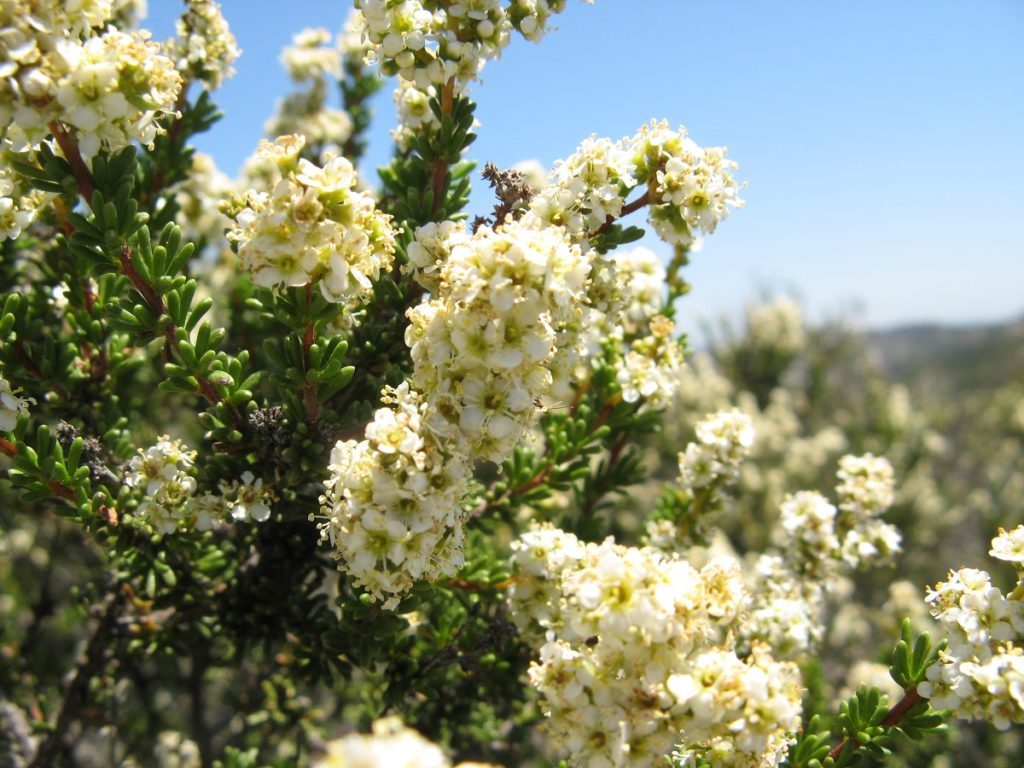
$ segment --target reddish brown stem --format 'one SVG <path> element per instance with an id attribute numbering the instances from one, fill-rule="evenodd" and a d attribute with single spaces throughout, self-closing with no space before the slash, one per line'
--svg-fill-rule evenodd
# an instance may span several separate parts
<path id="1" fill-rule="evenodd" d="M 498 591 L 505 589 L 520 580 L 514 576 L 499 582 L 493 583 L 485 583 L 454 578 L 449 580 L 446 584 L 449 588 L 467 591 L 487 591 L 491 590 Z"/>
<path id="2" fill-rule="evenodd" d="M 57 215 L 58 223 L 61 229 L 67 237 L 71 237 L 75 231 L 74 226 L 70 223 L 69 218 L 70 211 L 59 197 L 54 199 L 53 203 L 54 209 Z"/>
<path id="3" fill-rule="evenodd" d="M 443 201 L 448 171 L 448 164 L 446 158 L 440 157 L 434 161 L 431 179 L 431 189 L 433 194 L 432 215 L 436 215 L 440 209 Z M 449 116 L 453 113 L 454 99 L 454 88 L 455 82 L 452 78 L 443 87 L 441 93 L 440 104 L 442 116 Z"/>
<path id="4" fill-rule="evenodd" d="M 588 238 L 594 237 L 604 233 L 618 220 L 644 207 L 650 203 L 650 198 L 649 191 L 645 191 L 643 195 L 635 200 L 624 205 L 618 217 L 607 216 L 605 223 L 600 226 L 597 230 L 588 234 Z"/>
<path id="5" fill-rule="evenodd" d="M 50 130 L 70 166 L 81 194 L 91 208 L 95 186 L 91 174 L 80 152 L 77 142 L 72 134 L 59 121 L 55 120 L 49 124 Z"/>
<path id="6" fill-rule="evenodd" d="M 124 243 L 119 258 L 124 273 L 145 300 L 152 313 L 158 318 L 166 312 L 165 304 L 152 286 L 143 278 L 134 265 L 134 255 L 130 245 Z M 196 380 L 201 395 L 212 405 L 222 402 L 222 398 L 211 381 L 199 375 L 197 371 L 191 371 Z M 165 348 L 165 355 L 169 362 L 171 358 L 171 350 L 178 351 L 178 341 L 176 335 L 176 326 L 171 322 L 164 328 Z M 232 419 L 236 426 L 242 426 L 246 423 L 235 406 L 228 406 Z M 178 357 L 184 361 L 179 351 Z"/>
<path id="7" fill-rule="evenodd" d="M 50 481 L 49 486 L 50 490 L 57 496 L 70 502 L 75 505 L 77 505 L 77 497 L 73 489 L 66 485 L 57 481 Z"/>
<path id="8" fill-rule="evenodd" d="M 502 502 L 528 492 L 543 483 L 554 468 L 554 463 L 548 462 L 545 467 L 526 483 L 518 488 L 510 488 L 497 498 L 490 502 L 482 502 L 469 513 L 471 518 L 481 517 L 492 507 Z M 600 428 L 607 420 L 612 410 L 621 400 L 621 395 L 604 405 L 595 423 L 594 430 Z M 579 390 L 576 399 L 571 407 L 571 412 L 575 412 L 580 396 Z M 546 456 L 550 448 L 545 451 Z"/>
<path id="9" fill-rule="evenodd" d="M 0 451 L 8 456 L 13 458 L 16 454 L 16 449 L 14 445 L 4 437 L 0 436 Z"/>
<path id="10" fill-rule="evenodd" d="M 887 728 L 897 725 L 911 708 L 922 699 L 915 688 L 906 692 L 899 702 L 891 708 L 880 724 Z M 843 738 L 828 754 L 833 760 L 837 760 L 848 743 L 859 744 L 856 739 Z"/>
<path id="11" fill-rule="evenodd" d="M 152 313 L 158 318 L 165 312 L 165 306 L 161 298 L 156 291 L 139 273 L 134 265 L 134 256 L 130 245 L 126 243 L 122 246 L 119 258 L 122 270 L 145 300 Z"/>

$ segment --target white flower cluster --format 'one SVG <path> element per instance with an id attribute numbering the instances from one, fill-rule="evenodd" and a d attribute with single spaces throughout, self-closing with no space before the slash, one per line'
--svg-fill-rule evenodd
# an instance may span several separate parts
<path id="1" fill-rule="evenodd" d="M 507 13 L 512 26 L 520 32 L 525 38 L 534 42 L 539 42 L 548 31 L 548 21 L 554 14 L 562 12 L 566 5 L 566 0 L 511 0 Z M 591 5 L 594 0 L 583 0 Z"/>
<path id="2" fill-rule="evenodd" d="M 404 382 L 398 389 L 386 390 L 382 399 L 386 406 L 378 410 L 366 431 L 366 440 L 338 442 L 332 451 L 322 511 L 327 520 L 321 523 L 321 536 L 332 544 L 340 569 L 352 575 L 354 581 L 393 609 L 402 594 L 418 580 L 453 575 L 463 562 L 463 514 L 460 504 L 467 488 L 469 459 L 454 460 L 434 434 L 423 425 L 427 403 Z"/>
<path id="3" fill-rule="evenodd" d="M 566 159 L 556 162 L 549 175 L 549 183 L 538 192 L 531 201 L 531 212 L 543 221 L 563 226 L 576 237 L 583 238 L 603 225 L 609 217 L 619 217 L 628 191 L 638 184 L 633 174 L 634 168 L 628 138 L 615 142 L 609 139 L 592 136 L 583 141 L 575 153 Z"/>
<path id="4" fill-rule="evenodd" d="M 509 222 L 498 231 L 483 226 L 472 235 L 449 228 L 448 242 L 438 248 L 438 228 L 432 224 L 418 230 L 416 243 L 409 248 L 412 263 L 425 264 L 437 274 L 438 290 L 431 300 L 410 310 L 406 339 L 414 362 L 413 385 L 430 400 L 428 427 L 458 448 L 460 454 L 499 462 L 508 456 L 532 421 L 538 399 L 545 395 L 552 379 L 549 369 L 559 336 L 566 346 L 583 305 L 590 264 L 578 247 L 570 244 L 563 229 L 553 227 L 535 228 L 527 222 Z"/>
<path id="5" fill-rule="evenodd" d="M 679 485 L 689 496 L 694 497 L 702 491 L 736 481 L 740 467 L 754 443 L 754 430 L 750 417 L 735 409 L 709 415 L 696 426 L 696 441 L 688 444 L 686 450 L 679 455 Z"/>
<path id="6" fill-rule="evenodd" d="M 987 572 L 970 568 L 949 573 L 948 580 L 928 591 L 927 599 L 933 616 L 943 625 L 949 643 L 936 664 L 929 668 L 926 680 L 918 685 L 918 693 L 939 709 L 953 709 L 960 718 L 987 720 L 1003 731 L 1013 724 L 1024 723 L 1024 525 L 1009 531 L 1001 530 L 992 543 L 991 556 L 1013 564 L 1017 577 L 1016 588 L 1007 595 L 993 585 Z"/>
<path id="7" fill-rule="evenodd" d="M 892 504 L 895 498 L 892 466 L 886 458 L 866 454 L 862 456 L 846 455 L 839 462 L 837 494 L 839 514 L 837 520 L 837 529 L 842 540 L 840 550 L 841 557 L 852 567 L 861 567 L 868 562 L 884 560 L 901 549 L 901 537 L 895 526 L 878 519 Z"/>
<path id="8" fill-rule="evenodd" d="M 637 180 L 648 185 L 651 206 L 649 216 L 650 223 L 666 243 L 689 247 L 695 239 L 695 231 L 711 235 L 719 222 L 727 218 L 730 208 L 742 207 L 743 202 L 738 195 L 738 186 L 731 174 L 738 164 L 726 158 L 726 149 L 721 147 L 702 148 L 686 136 L 685 129 L 671 130 L 665 121 L 642 127 L 633 143 Z"/>
<path id="9" fill-rule="evenodd" d="M 285 287 L 317 283 L 327 300 L 353 305 L 371 293 L 373 280 L 391 266 L 395 245 L 395 236 L 390 217 L 377 210 L 372 197 L 354 189 L 357 179 L 353 166 L 344 157 L 330 157 L 322 168 L 297 156 L 304 143 L 303 137 L 285 136 L 273 142 L 262 142 L 257 154 L 260 160 L 273 162 L 278 178 L 270 192 L 249 191 L 234 207 L 234 225 L 228 233 L 228 239 L 237 244 L 241 266 L 251 272 L 255 283 L 262 286 Z"/>
<path id="10" fill-rule="evenodd" d="M 233 65 L 241 53 L 218 4 L 210 0 L 186 0 L 187 9 L 176 23 L 177 37 L 169 43 L 171 54 L 176 57 L 178 70 L 199 80 L 208 90 L 218 89 L 223 81 L 233 76 L 235 72 Z"/>
<path id="11" fill-rule="evenodd" d="M 393 93 L 393 99 L 396 109 L 397 127 L 391 131 L 391 136 L 400 150 L 408 150 L 414 138 L 440 129 L 440 123 L 428 104 L 437 94 L 436 88 L 430 84 L 423 90 L 413 82 L 400 79 Z"/>
<path id="12" fill-rule="evenodd" d="M 363 441 L 339 442 L 332 453 L 329 478 L 322 501 L 321 534 L 334 545 L 340 567 L 390 609 L 415 581 L 453 574 L 463 561 L 463 500 L 474 458 L 502 462 L 524 436 L 552 379 L 548 369 L 560 330 L 573 320 L 583 299 L 588 267 L 578 247 L 569 244 L 560 228 L 535 229 L 514 222 L 497 231 L 484 227 L 472 235 L 450 222 L 422 227 L 408 253 L 433 298 L 410 310 L 406 338 L 414 365 L 411 384 L 384 393 L 385 407 L 377 411 Z"/>
<path id="13" fill-rule="evenodd" d="M 736 481 L 744 460 L 749 454 L 754 442 L 755 433 L 750 418 L 737 409 L 707 415 L 696 427 L 696 438 L 678 456 L 680 474 L 677 483 L 681 500 L 687 503 L 684 520 L 667 519 L 661 516 L 651 519 L 646 526 L 645 538 L 650 545 L 669 552 L 676 551 L 682 544 L 700 540 L 708 533 L 708 522 L 712 515 L 721 510 L 726 501 L 725 488 Z"/>
<path id="14" fill-rule="evenodd" d="M 549 16 L 564 9 L 565 0 L 514 0 L 506 7 L 498 0 L 355 0 L 356 7 L 364 15 L 366 37 L 373 46 L 371 56 L 380 62 L 384 75 L 397 74 L 405 80 L 414 81 L 424 91 L 431 84 L 441 86 L 453 79 L 461 86 L 475 79 L 487 60 L 497 58 L 509 43 L 511 29 L 517 29 L 528 39 L 538 42 L 546 30 Z"/>
<path id="15" fill-rule="evenodd" d="M 615 544 L 612 539 L 588 545 L 549 525 L 532 529 L 513 544 L 517 576 L 509 594 L 510 613 L 527 637 L 543 645 L 528 674 L 549 717 L 546 726 L 556 746 L 570 755 L 574 766 L 659 766 L 676 748 L 680 760 L 711 755 L 716 766 L 777 766 L 785 756 L 802 709 L 799 670 L 794 664 L 774 660 L 766 646 L 756 645 L 741 657 L 733 642 L 748 600 L 737 560 L 717 558 L 698 570 L 679 557 Z"/>
<path id="16" fill-rule="evenodd" d="M 39 211 L 53 195 L 30 188 L 23 178 L 14 173 L 4 158 L 0 158 L 0 240 L 17 238 L 21 233 L 36 217 Z"/>
<path id="17" fill-rule="evenodd" d="M 293 37 L 293 45 L 284 49 L 281 60 L 291 79 L 298 83 L 309 82 L 309 88 L 292 94 L 278 102 L 275 115 L 265 124 L 265 132 L 272 137 L 293 134 L 303 136 L 308 146 L 318 147 L 320 157 L 325 159 L 327 153 L 340 154 L 343 145 L 351 135 L 353 127 L 351 118 L 346 111 L 327 105 L 328 94 L 341 75 L 341 54 L 338 47 L 330 45 L 332 36 L 324 28 L 304 30 Z"/>
<path id="18" fill-rule="evenodd" d="M 17 152 L 30 152 L 50 134 L 50 124 L 57 120 L 75 132 L 81 154 L 88 159 L 103 149 L 115 150 L 136 141 L 151 145 L 159 129 L 155 118 L 173 112 L 182 82 L 172 60 L 143 32 L 126 33 L 110 27 L 96 36 L 91 31 L 109 22 L 113 10 L 110 2 L 80 2 L 71 4 L 49 0 L 10 0 L 0 5 L 0 134 L 3 144 Z"/>
<path id="19" fill-rule="evenodd" d="M 298 83 L 310 80 L 320 80 L 328 78 L 336 79 L 341 76 L 341 54 L 337 47 L 331 45 L 332 39 L 331 34 L 324 28 L 306 28 L 293 37 L 292 46 L 286 47 L 281 53 L 281 62 L 292 80 Z"/>
<path id="20" fill-rule="evenodd" d="M 589 290 L 590 306 L 582 325 L 586 339 L 585 348 L 588 355 L 595 356 L 603 349 L 602 362 L 610 364 L 616 369 L 616 379 L 625 401 L 632 403 L 642 399 L 647 407 L 657 408 L 666 405 L 674 395 L 685 361 L 682 347 L 675 335 L 675 323 L 663 313 L 666 272 L 660 258 L 648 249 L 639 247 L 634 249 L 618 251 L 607 258 L 596 257 Z M 577 372 L 569 371 L 563 378 L 561 395 L 567 396 Z M 604 342 L 609 339 L 617 341 L 613 351 Z"/>
<path id="21" fill-rule="evenodd" d="M 156 444 L 145 450 L 139 449 L 138 453 L 129 462 L 124 482 L 129 487 L 139 489 L 144 493 L 144 498 L 136 510 L 136 516 L 145 520 L 161 533 L 172 533 L 186 516 L 186 509 L 197 488 L 196 479 L 189 473 L 194 467 L 196 452 L 187 450 L 181 441 L 162 436 Z"/>
<path id="22" fill-rule="evenodd" d="M 155 445 L 140 451 L 129 461 L 124 480 L 125 485 L 139 490 L 145 495 L 134 513 L 136 517 L 146 522 L 160 533 L 168 534 L 182 528 L 210 529 L 215 522 L 230 517 L 237 521 L 254 520 L 262 523 L 270 517 L 270 503 L 276 499 L 276 495 L 249 471 L 244 472 L 239 481 L 221 482 L 220 495 L 210 493 L 196 494 L 197 484 L 194 474 L 196 452 L 188 450 L 181 441 L 162 436 Z"/>
<path id="23" fill-rule="evenodd" d="M 782 504 L 780 520 L 774 532 L 778 552 L 761 555 L 756 562 L 752 581 L 753 605 L 749 619 L 744 625 L 742 635 L 750 642 L 765 641 L 789 659 L 804 654 L 821 640 L 827 597 L 849 568 L 860 568 L 884 560 L 900 549 L 900 536 L 895 527 L 878 519 L 893 501 L 893 474 L 887 460 L 869 455 L 845 456 L 839 462 L 838 508 L 818 492 L 804 491 L 788 496 Z"/>
<path id="24" fill-rule="evenodd" d="M 10 383 L 2 376 L 0 376 L 0 431 L 7 432 L 14 430 L 19 416 L 28 416 L 28 405 L 36 402 L 31 398 L 24 398 L 19 396 L 20 390 L 12 390 Z"/>
<path id="25" fill-rule="evenodd" d="M 685 128 L 671 130 L 666 122 L 651 122 L 634 135 L 616 142 L 592 137 L 583 142 L 575 154 L 556 164 L 549 176 L 549 184 L 537 192 L 531 203 L 531 212 L 543 221 L 564 225 L 576 239 L 586 239 L 610 219 L 620 215 L 630 193 L 646 185 L 650 208 L 649 221 L 660 237 L 670 244 L 690 246 L 698 233 L 709 234 L 728 216 L 729 209 L 743 206 L 732 172 L 738 165 L 726 158 L 726 148 L 701 148 L 687 136 Z"/>
<path id="26" fill-rule="evenodd" d="M 900 534 L 894 526 L 879 519 L 892 503 L 894 496 L 893 469 L 886 459 L 867 454 L 863 456 L 848 455 L 841 458 L 839 464 L 837 493 L 839 500 L 838 508 L 817 492 L 803 491 L 786 498 L 781 507 L 780 529 L 775 532 L 778 543 L 787 551 L 798 572 L 810 575 L 818 575 L 832 571 L 839 560 L 855 568 L 886 559 L 900 550 Z"/>
<path id="27" fill-rule="evenodd" d="M 803 578 L 795 573 L 784 555 L 766 553 L 758 556 L 754 561 L 748 580 L 753 602 L 739 635 L 745 643 L 763 642 L 768 645 L 780 659 L 800 659 L 820 643 L 825 632 L 824 613 L 827 591 L 833 584 Z"/>
<path id="28" fill-rule="evenodd" d="M 665 315 L 656 314 L 649 321 L 647 334 L 630 342 L 629 347 L 618 368 L 616 379 L 622 391 L 623 401 L 636 402 L 642 398 L 647 406 L 657 408 L 667 405 L 675 391 L 679 375 L 685 365 L 683 349 L 675 335 L 675 323 Z"/>
<path id="29" fill-rule="evenodd" d="M 313 768 L 451 768 L 451 762 L 440 748 L 425 738 L 416 731 L 405 726 L 399 718 L 393 716 L 376 720 L 372 725 L 372 735 L 353 734 L 330 741 L 325 745 L 323 756 L 313 763 Z M 454 768 L 498 768 L 482 763 L 461 762 Z"/>

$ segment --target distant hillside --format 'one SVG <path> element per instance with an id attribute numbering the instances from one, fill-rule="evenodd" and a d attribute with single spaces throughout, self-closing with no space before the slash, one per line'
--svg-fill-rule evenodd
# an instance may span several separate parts
<path id="1" fill-rule="evenodd" d="M 889 376 L 914 388 L 934 394 L 947 396 L 996 387 L 1024 374 L 1024 316 L 1008 323 L 964 326 L 922 325 L 904 326 L 868 334 L 867 345 Z"/>

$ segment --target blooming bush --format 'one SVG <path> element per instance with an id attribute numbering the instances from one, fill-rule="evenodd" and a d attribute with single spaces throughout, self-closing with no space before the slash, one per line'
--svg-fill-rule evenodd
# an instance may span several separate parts
<path id="1" fill-rule="evenodd" d="M 299 90 L 284 99 L 238 180 L 231 181 L 188 143 L 218 119 L 212 93 L 232 73 L 240 51 L 216 2 L 188 0 L 174 39 L 158 43 L 140 29 L 132 0 L 0 1 L 0 228 L 2 239 L 0 318 L 0 583 L 0 749 L 5 765 L 358 766 L 542 765 L 603 766 L 835 766 L 892 755 L 893 764 L 929 765 L 937 750 L 898 747 L 897 734 L 961 750 L 942 730 L 949 715 L 986 720 L 1004 730 L 1024 719 L 1020 566 L 1024 527 L 1000 532 L 991 553 L 1018 569 L 1018 587 L 1004 595 L 985 572 L 964 568 L 924 596 L 886 570 L 898 562 L 916 579 L 915 536 L 941 517 L 943 441 L 887 389 L 884 430 L 877 417 L 877 390 L 835 397 L 797 308 L 783 303 L 751 309 L 748 332 L 717 346 L 718 365 L 691 360 L 674 317 L 691 251 L 743 204 L 734 160 L 657 119 L 619 140 L 589 136 L 544 174 L 483 166 L 496 198 L 493 213 L 468 221 L 475 78 L 516 36 L 539 42 L 566 3 L 552 0 L 361 0 L 336 40 L 324 28 L 302 32 L 281 59 Z M 358 175 L 373 95 L 388 77 L 396 92 L 395 155 L 373 190 Z M 638 212 L 674 254 L 668 264 L 635 243 L 647 231 L 629 218 Z M 667 477 L 647 457 L 665 436 L 675 439 Z M 343 109 L 328 103 L 339 82 Z"/>

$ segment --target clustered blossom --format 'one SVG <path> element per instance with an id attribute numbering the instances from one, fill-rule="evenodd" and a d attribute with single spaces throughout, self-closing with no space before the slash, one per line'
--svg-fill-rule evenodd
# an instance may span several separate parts
<path id="1" fill-rule="evenodd" d="M 292 45 L 285 48 L 281 55 L 281 61 L 292 80 L 296 82 L 329 78 L 338 79 L 341 74 L 341 55 L 337 47 L 332 46 L 331 34 L 324 28 L 306 28 L 293 37 Z"/>
<path id="2" fill-rule="evenodd" d="M 651 225 L 662 239 L 673 245 L 690 247 L 698 234 L 712 234 L 731 209 L 741 207 L 743 202 L 738 195 L 739 186 L 732 175 L 737 163 L 726 159 L 726 148 L 701 148 L 687 136 L 685 128 L 673 130 L 663 121 L 643 126 L 636 135 L 617 141 L 592 137 L 583 142 L 575 154 L 556 164 L 549 176 L 549 183 L 537 192 L 531 203 L 531 212 L 543 221 L 566 227 L 575 238 L 585 239 L 622 213 L 630 194 L 645 187 Z M 638 193 L 634 202 L 643 199 Z"/>
<path id="3" fill-rule="evenodd" d="M 36 217 L 39 211 L 53 195 L 30 188 L 23 178 L 13 173 L 3 157 L 0 161 L 0 240 L 17 238 L 21 233 Z"/>
<path id="4" fill-rule="evenodd" d="M 892 505 L 895 497 L 892 465 L 884 458 L 868 454 L 861 456 L 847 455 L 840 459 L 837 476 L 839 481 L 836 491 L 839 500 L 837 526 L 841 538 L 841 556 L 851 567 L 858 567 L 867 562 L 886 559 L 900 550 L 901 538 L 898 529 L 878 518 Z"/>
<path id="5" fill-rule="evenodd" d="M 124 481 L 125 485 L 138 489 L 145 495 L 135 512 L 136 516 L 145 520 L 161 533 L 172 533 L 184 518 L 187 505 L 196 492 L 197 484 L 195 477 L 189 473 L 194 467 L 196 452 L 187 450 L 180 440 L 171 441 L 168 436 L 162 436 L 156 444 L 145 450 L 141 449 L 129 462 Z"/>
<path id="6" fill-rule="evenodd" d="M 789 659 L 804 654 L 820 641 L 827 596 L 846 571 L 883 561 L 900 549 L 900 536 L 894 526 L 878 519 L 893 501 L 893 472 L 887 460 L 867 454 L 863 456 L 844 456 L 839 463 L 838 508 L 817 492 L 803 491 L 787 496 L 781 506 L 781 515 L 774 534 L 778 552 L 762 554 L 753 568 L 752 591 L 755 597 L 749 619 L 741 632 L 748 642 L 765 641 Z"/>
<path id="7" fill-rule="evenodd" d="M 573 382 L 586 375 L 586 365 L 594 359 L 612 367 L 624 401 L 634 403 L 642 400 L 646 408 L 664 407 L 674 396 L 685 363 L 683 343 L 675 336 L 675 323 L 664 313 L 666 271 L 661 259 L 648 249 L 639 247 L 629 250 L 620 250 L 607 257 L 594 253 L 588 293 L 588 304 L 579 322 L 583 336 L 583 345 L 576 350 L 568 349 L 562 357 L 567 366 L 553 372 L 555 379 L 554 390 L 559 398 L 572 398 Z"/>
<path id="8" fill-rule="evenodd" d="M 31 398 L 24 398 L 19 396 L 20 390 L 12 390 L 10 383 L 2 376 L 0 376 L 0 431 L 7 432 L 13 431 L 20 416 L 28 416 L 28 405 L 36 402 Z"/>
<path id="9" fill-rule="evenodd" d="M 684 353 L 679 341 L 675 336 L 675 324 L 669 317 L 659 314 L 650 318 L 647 335 L 631 341 L 618 369 L 616 379 L 621 389 L 623 400 L 627 402 L 636 402 L 642 398 L 649 407 L 661 407 L 667 404 L 675 390 L 677 378 L 685 364 Z"/>
<path id="10" fill-rule="evenodd" d="M 618 217 L 622 211 L 625 193 L 637 185 L 628 138 L 615 142 L 609 139 L 592 136 L 583 141 L 575 153 L 566 159 L 556 162 L 549 175 L 548 184 L 538 191 L 531 202 L 531 212 L 543 221 L 563 226 L 576 237 L 583 238 L 603 225 L 609 217 Z"/>
<path id="11" fill-rule="evenodd" d="M 673 130 L 668 127 L 668 122 L 653 122 L 649 125 L 642 127 L 632 144 L 638 181 L 647 184 L 650 203 L 649 222 L 664 241 L 687 248 L 694 242 L 696 232 L 712 234 L 719 222 L 727 218 L 730 208 L 742 207 L 743 202 L 738 196 L 738 185 L 731 174 L 738 164 L 727 159 L 725 148 L 701 148 L 687 136 L 685 129 Z"/>
<path id="12" fill-rule="evenodd" d="M 110 2 L 76 3 L 77 8 L 52 0 L 40 2 L 12 0 L 0 6 L 0 23 L 5 31 L 0 41 L 0 136 L 5 145 L 17 152 L 30 152 L 51 133 L 51 125 L 58 122 L 74 132 L 82 155 L 90 159 L 102 149 L 114 151 L 135 141 L 150 145 L 160 129 L 156 118 L 174 113 L 182 82 L 173 62 L 145 32 L 126 33 L 111 27 L 96 35 L 91 31 L 111 20 L 113 9 Z"/>
<path id="13" fill-rule="evenodd" d="M 670 551 L 677 549 L 684 542 L 700 541 L 706 536 L 710 517 L 722 508 L 726 500 L 725 489 L 738 478 L 741 466 L 754 444 L 754 430 L 749 417 L 736 409 L 708 415 L 695 427 L 696 437 L 678 457 L 680 475 L 677 481 L 678 493 L 683 504 L 684 519 L 670 519 L 658 514 L 648 524 L 646 534 L 651 545 Z"/>
<path id="14" fill-rule="evenodd" d="M 549 16 L 564 9 L 565 1 L 514 0 L 506 7 L 498 0 L 356 0 L 355 4 L 364 17 L 366 38 L 373 46 L 370 56 L 379 61 L 383 73 L 412 81 L 424 90 L 431 84 L 441 86 L 454 79 L 460 86 L 476 78 L 487 60 L 498 58 L 509 42 L 512 29 L 518 30 L 528 39 L 538 42 L 546 31 Z"/>
<path id="15" fill-rule="evenodd" d="M 928 590 L 927 600 L 933 616 L 942 624 L 948 639 L 948 647 L 939 653 L 939 661 L 928 669 L 927 680 L 918 685 L 918 693 L 939 709 L 952 709 L 960 718 L 987 720 L 1003 731 L 1016 723 L 1024 723 L 1024 525 L 1009 531 L 1001 530 L 992 543 L 991 556 L 1013 564 L 1017 577 L 1016 589 L 1006 595 L 993 583 L 988 572 L 969 568 L 950 573 L 947 580 Z"/>
<path id="16" fill-rule="evenodd" d="M 900 550 L 900 535 L 895 527 L 879 518 L 893 502 L 894 495 L 892 467 L 886 459 L 867 454 L 862 456 L 847 455 L 841 458 L 839 464 L 837 493 L 839 501 L 838 508 L 817 492 L 803 491 L 787 497 L 781 508 L 780 526 L 776 533 L 777 542 L 785 549 L 798 572 L 818 575 L 833 571 L 840 561 L 851 567 L 862 567 L 872 562 L 883 561 Z"/>
<path id="17" fill-rule="evenodd" d="M 775 766 L 784 759 L 801 714 L 799 669 L 792 663 L 775 661 L 766 646 L 756 644 L 741 655 L 733 642 L 748 602 L 738 562 L 731 558 L 715 558 L 699 570 L 677 556 L 615 544 L 611 538 L 599 544 L 579 542 L 573 535 L 549 526 L 534 527 L 513 544 L 517 577 L 508 595 L 511 615 L 526 637 L 540 644 L 539 660 L 532 664 L 528 676 L 541 695 L 548 718 L 546 726 L 556 747 L 569 754 L 573 766 L 655 766 L 673 752 L 684 761 L 708 756 L 716 766 Z"/>
<path id="18" fill-rule="evenodd" d="M 753 598 L 751 606 L 740 632 L 740 638 L 746 644 L 762 642 L 772 648 L 777 657 L 784 659 L 800 659 L 820 643 L 823 637 L 825 626 L 824 614 L 827 590 L 832 584 L 804 578 L 797 574 L 784 556 L 774 553 L 764 553 L 755 558 L 749 571 L 748 581 Z"/>
<path id="19" fill-rule="evenodd" d="M 399 149 L 405 150 L 409 149 L 414 138 L 440 129 L 440 123 L 428 104 L 437 95 L 436 88 L 432 85 L 422 89 L 412 82 L 400 79 L 392 97 L 396 108 L 397 127 L 391 131 L 391 135 Z"/>
<path id="20" fill-rule="evenodd" d="M 322 512 L 321 535 L 332 544 L 340 568 L 352 575 L 354 582 L 385 602 L 385 608 L 397 606 L 398 594 L 408 590 L 417 580 L 453 575 L 463 562 L 463 513 L 460 504 L 467 488 L 468 458 L 454 459 L 445 446 L 423 423 L 427 406 L 421 395 L 404 384 L 400 388 L 386 390 L 383 399 L 385 406 L 376 412 L 363 441 L 338 441 L 331 454 Z"/>
<path id="21" fill-rule="evenodd" d="M 233 65 L 241 53 L 223 15 L 219 4 L 210 0 L 186 0 L 187 9 L 177 22 L 177 38 L 170 42 L 171 54 L 176 57 L 178 70 L 200 80 L 210 91 L 219 88 L 223 81 L 233 76 L 235 72 Z"/>
<path id="22" fill-rule="evenodd" d="M 535 229 L 516 223 L 495 231 L 485 226 L 470 236 L 459 224 L 445 223 L 422 227 L 409 250 L 410 260 L 433 296 L 410 311 L 406 337 L 414 367 L 410 385 L 384 392 L 385 407 L 377 411 L 363 441 L 338 442 L 333 451 L 322 509 L 321 533 L 333 543 L 340 567 L 390 608 L 415 581 L 453 574 L 463 561 L 463 502 L 474 458 L 499 463 L 510 455 L 533 421 L 538 402 L 552 382 L 548 367 L 557 350 L 556 337 L 573 321 L 584 296 L 588 265 L 579 248 L 570 244 L 558 228 Z"/>
<path id="23" fill-rule="evenodd" d="M 548 369 L 560 340 L 567 345 L 584 301 L 589 262 L 578 247 L 570 244 L 563 230 L 554 227 L 536 228 L 524 222 L 509 222 L 498 231 L 483 226 L 470 236 L 453 230 L 449 242 L 434 256 L 440 288 L 436 297 L 410 310 L 406 338 L 414 364 L 413 385 L 431 400 L 429 428 L 447 440 L 461 445 L 464 454 L 499 462 L 508 456 L 532 421 L 538 399 L 545 395 L 553 377 Z M 427 250 L 436 240 L 436 228 L 427 227 L 421 244 Z M 421 264 L 430 257 L 418 255 Z"/>
<path id="24" fill-rule="evenodd" d="M 313 768 L 433 768 L 451 768 L 451 762 L 440 748 L 412 729 L 407 727 L 396 717 L 388 717 L 374 721 L 371 734 L 353 734 L 329 741 L 323 748 L 324 755 L 313 763 Z M 497 768 L 483 763 L 461 762 L 454 768 Z"/>
<path id="25" fill-rule="evenodd" d="M 323 168 L 297 156 L 304 142 L 301 137 L 287 136 L 272 142 L 262 142 L 257 155 L 260 160 L 272 162 L 279 178 L 269 192 L 250 191 L 234 205 L 234 225 L 228 233 L 229 240 L 237 244 L 241 266 L 251 273 L 257 285 L 281 288 L 317 283 L 327 300 L 352 305 L 371 293 L 373 280 L 390 267 L 395 247 L 395 234 L 390 217 L 377 210 L 372 197 L 355 189 L 357 178 L 352 164 L 344 157 L 329 157 Z"/>
<path id="26" fill-rule="evenodd" d="M 124 484 L 141 492 L 144 496 L 134 514 L 161 533 L 168 534 L 180 529 L 210 530 L 214 523 L 229 518 L 238 521 L 266 521 L 270 515 L 270 504 L 277 496 L 249 471 L 244 472 L 239 480 L 220 483 L 220 494 L 206 493 L 197 494 L 197 482 L 194 476 L 196 452 L 187 449 L 181 441 L 162 436 L 155 445 L 140 451 L 127 463 Z"/>
<path id="27" fill-rule="evenodd" d="M 714 485 L 735 481 L 742 461 L 749 453 L 754 441 L 754 431 L 750 418 L 736 409 L 713 414 L 696 425 L 696 441 L 690 443 L 679 457 L 680 487 L 691 496 Z"/>
<path id="28" fill-rule="evenodd" d="M 346 111 L 327 105 L 328 94 L 341 75 L 341 54 L 338 48 L 330 45 L 332 36 L 325 29 L 305 29 L 293 38 L 293 45 L 285 48 L 282 54 L 282 62 L 290 77 L 297 83 L 309 82 L 308 88 L 289 95 L 278 103 L 275 114 L 265 125 L 265 132 L 272 137 L 294 134 L 304 137 L 307 147 L 319 148 L 319 157 L 326 160 L 328 154 L 340 154 L 342 147 L 351 135 L 353 128 L 352 119 Z"/>

